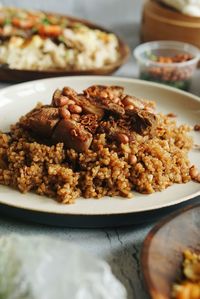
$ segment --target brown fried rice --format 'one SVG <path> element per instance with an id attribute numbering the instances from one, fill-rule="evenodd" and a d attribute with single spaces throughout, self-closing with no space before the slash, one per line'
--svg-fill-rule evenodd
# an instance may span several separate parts
<path id="1" fill-rule="evenodd" d="M 73 203 L 77 197 L 81 196 L 85 198 L 100 198 L 104 196 L 120 196 L 130 198 L 132 195 L 132 190 L 147 194 L 162 190 L 175 183 L 185 183 L 191 180 L 190 171 L 191 166 L 188 157 L 188 153 L 192 146 L 192 140 L 188 133 L 190 130 L 189 126 L 183 125 L 177 126 L 175 120 L 161 114 L 157 114 L 158 122 L 156 129 L 156 133 L 153 137 L 148 135 L 144 136 L 135 133 L 135 142 L 117 145 L 116 143 L 109 143 L 106 141 L 105 134 L 97 134 L 93 140 L 92 144 L 89 150 L 85 152 L 79 153 L 72 149 L 65 149 L 63 143 L 58 143 L 54 145 L 45 145 L 35 141 L 28 133 L 17 124 L 12 126 L 9 134 L 0 133 L 0 184 L 11 186 L 23 192 L 33 191 L 40 195 L 44 195 L 55 198 L 60 202 L 65 203 Z M 136 157 L 135 162 L 130 164 L 130 156 Z"/>

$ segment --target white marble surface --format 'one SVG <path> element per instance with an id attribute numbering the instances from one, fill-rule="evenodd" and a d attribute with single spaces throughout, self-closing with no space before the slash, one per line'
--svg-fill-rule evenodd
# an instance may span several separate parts
<path id="1" fill-rule="evenodd" d="M 102 257 L 109 262 L 115 275 L 122 281 L 126 288 L 128 293 L 128 299 L 136 298 L 137 299 L 147 299 L 148 297 L 144 289 L 140 264 L 140 252 L 143 240 L 152 226 L 162 217 L 160 216 L 155 220 L 149 219 L 149 224 L 137 225 L 126 228 L 110 229 L 79 229 L 59 228 L 33 224 L 15 220 L 0 214 L 0 235 L 16 232 L 25 235 L 47 235 L 74 242 L 92 254 Z M 0 2 L 8 6 L 12 4 L 29 8 L 33 8 L 59 12 L 73 15 L 91 20 L 111 29 L 117 33 L 130 45 L 132 50 L 139 41 L 139 26 L 142 3 L 144 1 L 136 0 L 80 0 L 49 0 L 45 1 L 37 0 L 32 1 L 28 0 L 5 0 Z M 116 76 L 137 77 L 137 68 L 131 56 L 129 62 L 124 66 L 115 74 Z M 192 92 L 200 96 L 200 70 L 196 74 L 192 84 Z M 1 88 L 9 84 L 0 84 Z M 199 201 L 200 197 L 192 201 L 193 202 Z"/>

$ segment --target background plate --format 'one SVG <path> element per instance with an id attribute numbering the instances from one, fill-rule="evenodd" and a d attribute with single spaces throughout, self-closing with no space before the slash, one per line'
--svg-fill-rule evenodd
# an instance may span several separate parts
<path id="1" fill-rule="evenodd" d="M 143 243 L 142 254 L 142 269 L 147 289 L 152 299 L 159 299 L 157 298 L 167 299 L 171 298 L 172 285 L 182 279 L 181 271 L 182 267 L 181 266 L 183 259 L 183 252 L 187 249 L 200 252 L 200 204 L 194 206 L 190 206 L 174 214 L 160 222 L 150 232 Z"/>
<path id="2" fill-rule="evenodd" d="M 183 202 L 200 194 L 200 184 L 194 182 L 190 182 L 186 184 L 174 185 L 163 191 L 148 195 L 143 195 L 135 192 L 133 199 L 123 199 L 119 197 L 111 198 L 106 197 L 100 200 L 88 199 L 78 199 L 75 204 L 69 205 L 62 205 L 49 198 L 39 196 L 32 193 L 22 194 L 15 190 L 4 186 L 0 186 L 0 202 L 4 210 L 17 213 L 28 218 L 27 213 L 32 213 L 33 218 L 39 215 L 37 221 L 41 221 L 51 223 L 56 219 L 57 224 L 63 225 L 84 226 L 103 226 L 108 224 L 110 217 L 113 226 L 119 224 L 117 220 L 120 216 L 120 225 L 134 222 L 136 214 L 147 213 Z M 40 80 L 21 84 L 6 88 L 0 91 L 0 130 L 5 131 L 9 131 L 9 126 L 17 121 L 19 117 L 29 111 L 35 106 L 37 102 L 49 103 L 52 96 L 53 91 L 57 88 L 68 85 L 76 90 L 81 91 L 90 85 L 95 84 L 120 85 L 125 87 L 126 93 L 142 98 L 154 100 L 157 104 L 158 111 L 165 113 L 173 112 L 178 115 L 178 123 L 185 123 L 192 125 L 199 123 L 200 115 L 200 102 L 199 98 L 190 94 L 168 87 L 154 83 L 130 79 L 111 77 L 93 77 L 85 76 L 83 77 L 65 77 Z M 200 152 L 192 150 L 190 154 L 190 158 L 191 162 L 197 165 L 199 163 Z M 192 132 L 195 142 L 200 144 L 200 132 Z M 81 221 L 76 222 L 78 216 Z"/>
<path id="3" fill-rule="evenodd" d="M 130 54 L 130 50 L 127 44 L 126 44 L 114 33 L 116 37 L 118 38 L 119 44 L 119 57 L 117 61 L 103 67 L 95 69 L 79 70 L 69 70 L 59 69 L 43 70 L 45 71 L 39 70 L 25 70 L 11 69 L 7 67 L 0 66 L 0 81 L 11 82 L 20 82 L 38 79 L 45 78 L 65 76 L 89 75 L 106 75 L 111 74 L 114 72 L 126 62 Z M 69 20 L 81 23 L 87 26 L 92 29 L 98 29 L 108 33 L 113 33 L 110 31 L 104 28 L 86 20 L 81 19 L 68 16 L 63 16 L 65 17 Z M 57 14 L 53 14 L 60 17 L 64 15 Z M 53 13 L 48 13 L 51 14 Z"/>

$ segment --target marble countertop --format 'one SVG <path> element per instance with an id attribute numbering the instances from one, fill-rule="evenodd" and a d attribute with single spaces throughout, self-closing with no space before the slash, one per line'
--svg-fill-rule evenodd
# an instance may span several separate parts
<path id="1" fill-rule="evenodd" d="M 137 299 L 147 299 L 148 297 L 144 288 L 140 263 L 140 253 L 143 241 L 149 231 L 163 216 L 159 216 L 155 219 L 148 219 L 147 223 L 139 225 L 135 225 L 123 228 L 95 229 L 78 229 L 50 227 L 43 225 L 28 223 L 7 217 L 1 213 L 0 218 L 0 234 L 17 233 L 24 235 L 46 235 L 73 242 L 89 252 L 106 260 L 111 266 L 114 274 L 120 279 L 127 289 L 128 295 L 128 299 L 136 298 Z M 129 45 L 132 50 L 139 42 L 139 27 L 142 5 L 143 1 L 137 0 L 100 0 L 102 1 L 94 0 L 67 0 L 69 1 L 60 0 L 56 2 L 52 0 L 42 2 L 39 0 L 32 1 L 10 0 L 5 0 L 0 2 L 7 5 L 16 5 L 26 7 L 60 12 L 73 15 L 94 21 L 112 30 L 120 35 Z M 130 57 L 129 62 L 113 75 L 115 76 L 132 77 L 137 77 L 138 73 L 137 67 L 132 57 Z M 191 92 L 200 96 L 200 88 L 199 84 L 200 78 L 200 71 L 197 72 L 193 80 Z M 199 202 L 200 197 L 190 201 L 192 203 Z M 9 84 L 0 84 L 1 88 Z M 180 204 L 176 209 L 183 207 Z"/>

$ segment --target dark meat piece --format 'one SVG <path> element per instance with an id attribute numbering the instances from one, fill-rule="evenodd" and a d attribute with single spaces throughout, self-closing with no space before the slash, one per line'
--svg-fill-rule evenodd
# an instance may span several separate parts
<path id="1" fill-rule="evenodd" d="M 122 101 L 123 105 L 124 105 L 125 109 L 131 105 L 133 105 L 134 108 L 144 109 L 145 107 L 145 105 L 143 101 L 135 97 L 127 95 L 127 96 L 124 97 Z"/>
<path id="2" fill-rule="evenodd" d="M 84 113 L 89 114 L 87 113 L 92 114 L 93 114 L 97 116 L 100 120 L 104 115 L 104 110 L 100 107 L 88 99 L 83 96 L 84 95 L 78 95 L 80 96 L 76 97 L 76 101 L 82 108 Z"/>
<path id="3" fill-rule="evenodd" d="M 125 110 L 129 110 L 137 108 L 140 109 L 145 110 L 151 113 L 154 113 L 155 111 L 155 103 L 151 101 L 145 101 L 137 98 L 133 96 L 126 95 L 122 100 L 122 102 L 124 106 Z"/>
<path id="4" fill-rule="evenodd" d="M 29 130 L 41 137 L 48 138 L 52 135 L 54 128 L 59 121 L 60 120 L 59 115 L 58 109 L 50 106 L 42 106 L 41 108 L 37 108 L 28 113 L 25 118 L 23 118 L 20 122 L 21 126 L 28 130 Z"/>
<path id="5" fill-rule="evenodd" d="M 68 148 L 72 148 L 76 150 L 78 152 L 84 152 L 88 150 L 91 144 L 92 140 L 92 136 L 88 131 L 84 129 L 84 127 L 72 120 L 66 120 L 62 119 L 59 123 L 55 129 L 53 134 L 52 137 L 53 142 L 63 142 L 67 149 Z"/>
<path id="6" fill-rule="evenodd" d="M 115 141 L 121 143 L 127 143 L 135 140 L 135 132 L 142 135 L 149 134 L 153 134 L 157 119 L 155 114 L 151 113 L 152 108 L 151 104 L 147 105 L 145 102 L 133 97 L 123 94 L 124 89 L 122 87 L 114 86 L 109 87 L 105 86 L 92 86 L 85 90 L 83 94 L 77 94 L 72 88 L 65 87 L 61 90 L 58 89 L 54 92 L 51 106 L 41 106 L 33 110 L 20 120 L 20 125 L 24 128 L 28 130 L 36 137 L 37 136 L 48 143 L 53 144 L 59 142 L 63 142 L 66 148 L 70 148 L 74 149 L 78 152 L 84 152 L 88 150 L 93 140 L 93 135 L 100 133 L 105 133 L 107 140 Z"/>
<path id="7" fill-rule="evenodd" d="M 111 116 L 113 114 L 117 116 L 121 116 L 125 114 L 125 111 L 123 107 L 118 104 L 111 102 L 109 99 L 95 98 L 95 103 L 108 112 L 110 112 Z"/>
<path id="8" fill-rule="evenodd" d="M 112 86 L 108 87 L 99 85 L 94 85 L 85 90 L 84 89 L 84 94 L 90 102 L 94 103 L 97 106 L 105 110 L 111 114 L 115 114 L 117 116 L 121 116 L 125 114 L 125 110 L 122 106 L 120 97 L 122 96 L 124 88 L 116 86 Z"/>
<path id="9" fill-rule="evenodd" d="M 157 122 L 157 118 L 156 115 L 149 112 L 148 111 L 135 108 L 134 110 L 130 110 L 126 112 L 129 117 L 131 122 L 131 126 L 132 130 L 139 134 L 144 135 L 149 134 L 147 133 L 153 134 L 153 132 Z"/>
<path id="10" fill-rule="evenodd" d="M 117 138 L 122 135 L 128 137 L 127 140 L 129 139 L 130 142 L 134 140 L 135 138 L 134 134 L 133 133 L 135 132 L 141 135 L 151 134 L 152 136 L 154 133 L 154 131 L 157 121 L 156 115 L 148 112 L 148 111 L 135 108 L 134 110 L 127 110 L 125 115 L 122 117 L 118 119 L 114 119 L 113 117 L 109 117 L 109 119 L 105 121 L 103 120 L 101 121 L 99 126 L 97 130 L 98 133 L 105 133 L 108 139 L 113 140 L 119 140 L 123 138 Z"/>
<path id="11" fill-rule="evenodd" d="M 120 143 L 128 143 L 130 140 L 130 142 L 134 140 L 133 135 L 127 126 L 120 126 L 121 122 L 117 121 L 119 120 L 115 121 L 111 116 L 110 119 L 107 121 L 102 121 L 99 126 L 97 132 L 100 133 L 105 133 L 108 140 L 112 141 L 116 141 Z"/>

